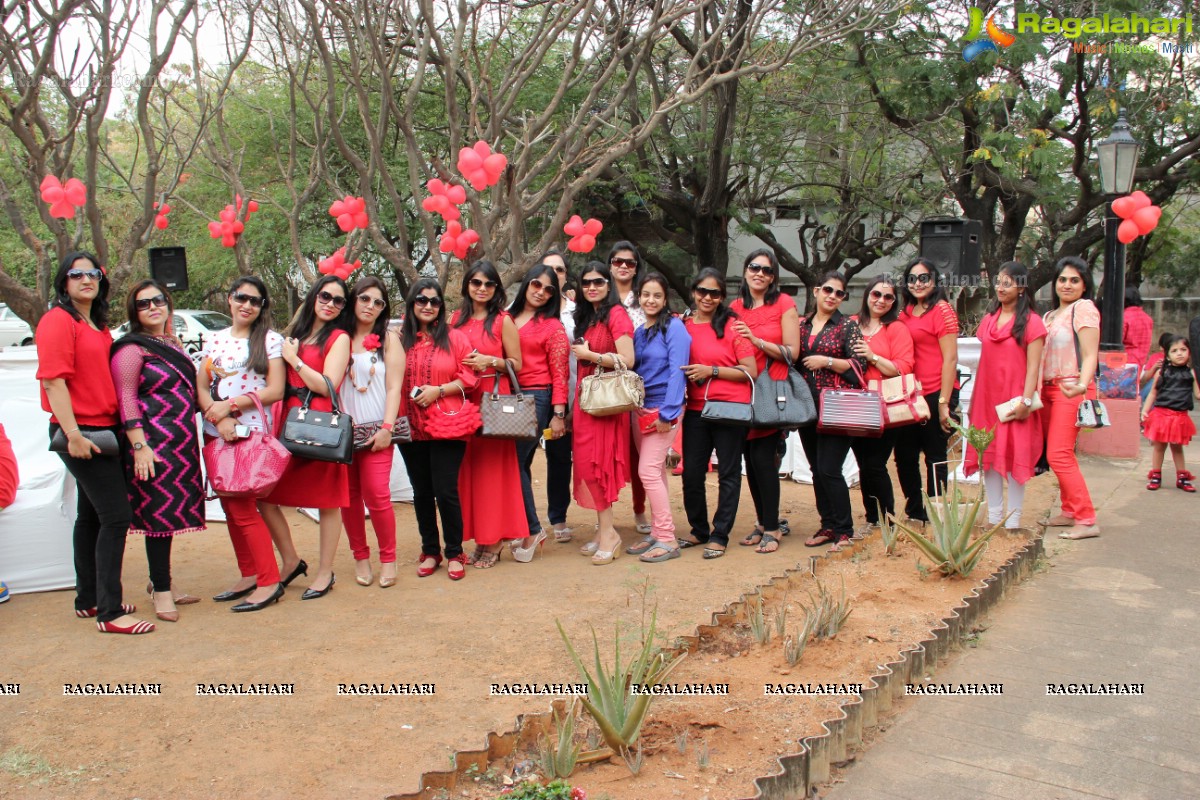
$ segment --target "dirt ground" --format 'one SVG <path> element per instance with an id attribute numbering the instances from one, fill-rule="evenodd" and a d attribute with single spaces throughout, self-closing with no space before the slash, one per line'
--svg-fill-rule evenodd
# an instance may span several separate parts
<path id="1" fill-rule="evenodd" d="M 0 684 L 20 683 L 20 695 L 0 694 L 0 796 L 8 798 L 339 798 L 378 798 L 416 790 L 422 772 L 449 768 L 455 751 L 483 747 L 487 732 L 510 730 L 519 714 L 547 710 L 546 698 L 491 696 L 491 683 L 573 683 L 579 680 L 555 626 L 558 619 L 583 653 L 594 625 L 603 643 L 611 642 L 615 625 L 636 626 L 649 605 L 658 605 L 659 631 L 669 638 L 691 632 L 740 595 L 823 551 L 803 547 L 803 540 L 817 527 L 811 487 L 784 480 L 782 510 L 795 530 L 777 554 L 761 555 L 732 543 L 727 557 L 705 562 L 696 548 L 669 562 L 652 566 L 627 555 L 606 567 L 595 567 L 576 550 L 589 537 L 595 515 L 572 506 L 569 517 L 577 543 L 547 546 L 531 564 L 517 564 L 506 555 L 497 567 L 451 583 L 444 569 L 423 580 L 414 575 L 419 545 L 411 506 L 398 504 L 400 581 L 390 589 L 357 586 L 348 546 L 338 548 L 336 588 L 321 601 L 298 602 L 307 579 L 299 578 L 280 605 L 243 616 L 207 599 L 238 577 L 224 525 L 177 539 L 173 564 L 177 587 L 204 597 L 201 604 L 180 607 L 181 619 L 143 637 L 99 636 L 93 622 L 74 618 L 71 591 L 18 596 L 0 610 L 5 659 Z M 772 755 L 795 750 L 787 742 L 816 731 L 811 722 L 833 711 L 831 699 L 802 704 L 762 697 L 763 680 L 860 680 L 929 627 L 967 588 L 960 582 L 918 578 L 913 553 L 893 560 L 869 551 L 820 574 L 843 575 L 857 606 L 839 642 L 810 646 L 794 678 L 788 676 L 777 641 L 754 651 L 739 633 L 692 656 L 673 680 L 729 682 L 732 696 L 695 706 L 673 698 L 654 707 L 646 732 L 649 747 L 679 761 L 673 769 L 655 768 L 632 780 L 623 764 L 583 768 L 572 778 L 598 798 L 748 796 L 752 778 L 770 771 Z M 130 537 L 125 564 L 126 599 L 148 613 L 145 554 L 136 537 Z M 162 683 L 161 696 L 64 696 L 64 683 Z M 197 684 L 294 684 L 290 696 L 197 696 Z M 435 695 L 339 696 L 338 684 L 435 684 Z M 290 517 L 300 554 L 316 567 L 317 525 L 293 512 Z M 1056 487 L 1049 475 L 1029 485 L 1026 525 L 1048 508 Z M 748 490 L 743 487 L 736 538 L 749 531 L 755 517 Z M 616 518 L 627 544 L 636 539 L 630 505 L 622 500 Z M 988 573 L 1014 541 L 998 543 L 980 575 Z M 677 478 L 672 479 L 675 519 L 685 532 Z M 716 474 L 709 476 L 710 510 L 715 500 Z M 739 718 L 739 706 L 768 712 Z M 857 521 L 861 521 L 861 497 L 852 489 Z"/>

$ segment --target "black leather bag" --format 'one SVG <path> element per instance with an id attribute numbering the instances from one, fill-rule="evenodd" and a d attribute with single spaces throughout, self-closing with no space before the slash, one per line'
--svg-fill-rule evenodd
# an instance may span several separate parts
<path id="1" fill-rule="evenodd" d="M 788 374 L 782 381 L 770 377 L 770 362 L 755 381 L 755 398 L 753 404 L 753 428 L 792 430 L 814 424 L 817 418 L 816 407 L 808 384 L 792 364 L 792 355 L 789 348 L 780 345 L 784 362 L 788 367 Z"/>
<path id="2" fill-rule="evenodd" d="M 750 382 L 752 395 L 751 403 L 733 401 L 713 400 L 708 399 L 708 392 L 713 380 L 709 380 L 705 388 L 705 400 L 701 415 L 702 419 L 719 424 L 740 427 L 752 427 L 754 420 L 753 410 L 755 386 L 753 381 Z M 746 374 L 749 378 L 749 373 L 742 370 Z"/>
<path id="3" fill-rule="evenodd" d="M 505 365 L 514 394 L 499 394 L 499 374 L 495 375 L 491 392 L 483 395 L 480 401 L 480 411 L 482 422 L 479 435 L 486 438 L 521 440 L 537 440 L 541 434 L 538 429 L 535 398 L 522 392 L 510 362 L 504 360 Z"/>
<path id="4" fill-rule="evenodd" d="M 281 440 L 285 448 L 295 456 L 312 460 L 345 464 L 352 463 L 354 450 L 353 421 L 349 415 L 341 412 L 338 396 L 329 378 L 323 375 L 330 394 L 332 412 L 312 410 L 310 406 L 314 393 L 310 391 L 302 406 L 289 410 L 285 420 Z"/>
<path id="5" fill-rule="evenodd" d="M 98 430 L 80 430 L 81 435 L 100 448 L 99 456 L 114 457 L 119 456 L 119 445 L 117 437 L 113 431 L 105 429 Z M 69 454 L 68 443 L 68 438 L 60 426 L 54 433 L 51 438 L 49 449 L 52 452 Z"/>

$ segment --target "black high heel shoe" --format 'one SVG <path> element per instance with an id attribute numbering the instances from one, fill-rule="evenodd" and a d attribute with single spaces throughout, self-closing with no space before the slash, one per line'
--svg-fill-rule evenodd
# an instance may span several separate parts
<path id="1" fill-rule="evenodd" d="M 308 564 L 302 559 L 301 559 L 294 570 L 285 578 L 280 581 L 280 582 L 283 587 L 287 587 L 292 582 L 301 575 L 307 576 Z"/>
<path id="2" fill-rule="evenodd" d="M 238 591 L 226 591 L 212 597 L 215 602 L 227 602 L 240 599 L 252 593 L 257 587 L 253 585 L 246 589 Z"/>
<path id="3" fill-rule="evenodd" d="M 327 595 L 334 585 L 335 581 L 335 575 L 331 574 L 331 578 L 329 584 L 322 590 L 314 590 L 310 588 L 305 590 L 301 598 L 303 600 L 319 599 Z"/>
<path id="4" fill-rule="evenodd" d="M 281 583 L 272 595 L 260 602 L 246 602 L 240 603 L 232 607 L 232 612 L 248 612 L 259 611 L 274 603 L 278 602 L 284 595 L 284 588 Z"/>

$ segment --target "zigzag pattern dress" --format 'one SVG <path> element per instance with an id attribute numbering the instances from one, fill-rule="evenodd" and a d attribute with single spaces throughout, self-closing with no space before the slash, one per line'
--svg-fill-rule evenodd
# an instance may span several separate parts
<path id="1" fill-rule="evenodd" d="M 139 335 L 127 335 L 113 344 L 112 364 L 122 418 L 127 429 L 139 425 L 162 463 L 155 463 L 155 477 L 145 482 L 134 477 L 132 451 L 126 444 L 122 450 L 132 514 L 130 533 L 151 536 L 168 536 L 205 529 L 199 438 L 196 421 L 196 373 L 194 365 L 183 351 L 161 340 Z"/>

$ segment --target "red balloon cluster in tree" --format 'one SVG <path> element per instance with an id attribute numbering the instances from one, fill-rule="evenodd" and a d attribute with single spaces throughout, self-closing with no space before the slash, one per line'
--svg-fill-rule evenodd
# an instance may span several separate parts
<path id="1" fill-rule="evenodd" d="M 497 184 L 507 165 L 507 158 L 502 154 L 492 152 L 490 146 L 480 139 L 471 147 L 465 147 L 460 150 L 457 168 L 477 192 Z"/>
<path id="2" fill-rule="evenodd" d="M 329 209 L 329 214 L 335 218 L 339 227 L 343 232 L 348 233 L 356 229 L 366 229 L 369 224 L 369 218 L 365 209 L 366 205 L 364 198 L 347 195 L 340 200 L 333 201 Z"/>
<path id="3" fill-rule="evenodd" d="M 1117 237 L 1120 242 L 1128 244 L 1141 235 L 1146 235 L 1155 229 L 1162 215 L 1161 208 L 1153 205 L 1151 200 L 1143 191 L 1136 191 L 1127 196 L 1118 198 L 1112 202 L 1113 212 L 1123 220 L 1118 228 Z"/>
<path id="4" fill-rule="evenodd" d="M 439 248 L 442 253 L 452 253 L 461 260 L 466 258 L 471 247 L 481 240 L 479 234 L 471 229 L 464 230 L 458 221 L 451 221 L 447 223 L 447 228 L 440 240 Z"/>
<path id="5" fill-rule="evenodd" d="M 458 207 L 466 201 L 466 191 L 461 185 L 445 183 L 437 178 L 430 180 L 426 185 L 432 195 L 422 200 L 422 207 L 429 212 L 438 214 L 447 222 L 461 220 L 461 213 Z"/>
<path id="6" fill-rule="evenodd" d="M 596 238 L 603 229 L 603 224 L 598 220 L 590 218 L 585 223 L 579 215 L 573 215 L 564 227 L 564 231 L 570 238 L 567 244 L 568 249 L 573 252 L 584 253 L 591 252 L 596 244 Z"/>
<path id="7" fill-rule="evenodd" d="M 342 247 L 333 253 L 330 257 L 319 260 L 319 273 L 324 274 L 332 274 L 345 281 L 351 273 L 361 267 L 361 261 L 357 260 L 351 263 L 345 262 L 346 248 Z"/>
<path id="8" fill-rule="evenodd" d="M 157 202 L 153 205 L 157 211 L 154 223 L 157 229 L 164 230 L 169 226 L 169 220 L 167 216 L 171 212 L 171 207 L 165 203 L 161 205 Z"/>
<path id="9" fill-rule="evenodd" d="M 236 246 L 238 240 L 244 229 L 244 223 L 238 219 L 238 213 L 241 209 L 243 204 L 241 196 L 237 195 L 235 199 L 237 204 L 229 204 L 220 212 L 219 221 L 209 221 L 208 226 L 211 238 L 221 240 L 222 246 L 229 248 Z M 256 201 L 250 200 L 247 207 L 245 217 L 248 222 L 251 214 L 257 211 L 259 207 Z"/>
<path id="10" fill-rule="evenodd" d="M 86 203 L 87 193 L 86 186 L 78 178 L 71 178 L 63 185 L 55 175 L 46 175 L 40 185 L 41 199 L 50 205 L 49 215 L 55 218 L 68 219 L 74 216 L 77 208 L 82 206 Z"/>

